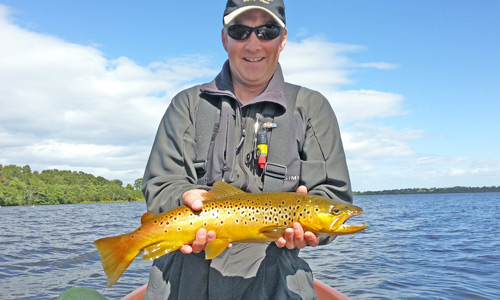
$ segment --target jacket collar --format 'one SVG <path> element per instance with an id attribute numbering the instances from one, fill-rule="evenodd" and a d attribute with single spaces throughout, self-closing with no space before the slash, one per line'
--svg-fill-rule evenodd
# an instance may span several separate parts
<path id="1" fill-rule="evenodd" d="M 285 86 L 284 78 L 280 64 L 279 63 L 274 74 L 265 90 L 258 96 L 243 106 L 249 105 L 262 102 L 271 102 L 279 105 L 286 109 Z M 224 64 L 224 65 L 221 71 L 212 82 L 204 84 L 200 87 L 201 92 L 218 95 L 228 96 L 237 100 L 237 98 L 234 93 L 229 64 L 229 59 Z"/>

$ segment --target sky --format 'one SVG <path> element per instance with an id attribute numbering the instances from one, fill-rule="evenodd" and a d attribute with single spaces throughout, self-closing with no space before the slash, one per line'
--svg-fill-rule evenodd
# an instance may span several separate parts
<path id="1" fill-rule="evenodd" d="M 287 0 L 286 5 L 288 40 L 280 59 L 286 81 L 317 90 L 327 97 L 338 117 L 354 191 L 463 186 L 500 186 L 500 172 L 500 0 L 440 0 L 376 1 L 315 0 L 309 1 Z M 159 122 L 172 97 L 181 90 L 195 84 L 212 81 L 228 57 L 221 44 L 222 14 L 226 4 L 223 0 L 200 1 L 0 0 L 0 164 L 30 165 L 33 170 L 54 169 L 80 171 L 133 184 L 143 173 Z"/>

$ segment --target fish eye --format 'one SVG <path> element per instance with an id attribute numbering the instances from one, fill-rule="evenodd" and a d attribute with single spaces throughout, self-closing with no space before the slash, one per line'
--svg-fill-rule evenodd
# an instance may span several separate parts
<path id="1" fill-rule="evenodd" d="M 333 208 L 331 211 L 332 214 L 336 214 L 335 215 L 340 213 L 340 209 L 338 208 Z"/>

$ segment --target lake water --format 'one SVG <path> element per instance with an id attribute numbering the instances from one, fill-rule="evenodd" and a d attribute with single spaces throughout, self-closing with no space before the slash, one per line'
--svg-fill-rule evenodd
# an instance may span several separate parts
<path id="1" fill-rule="evenodd" d="M 446 194 L 367 196 L 355 196 L 355 203 L 364 209 L 365 213 L 347 222 L 354 223 L 366 223 L 368 227 L 365 231 L 353 235 L 341 236 L 329 245 L 303 250 L 301 255 L 310 263 L 316 277 L 354 299 L 500 299 L 500 193 Z M 98 254 L 92 242 L 98 238 L 132 231 L 138 226 L 145 207 L 145 203 L 112 203 L 108 204 L 95 204 L 0 208 L 0 299 L 53 299 L 68 288 L 77 286 L 94 288 L 111 299 L 119 299 L 147 281 L 151 262 L 136 259 L 113 287 L 105 289 L 106 282 Z"/>

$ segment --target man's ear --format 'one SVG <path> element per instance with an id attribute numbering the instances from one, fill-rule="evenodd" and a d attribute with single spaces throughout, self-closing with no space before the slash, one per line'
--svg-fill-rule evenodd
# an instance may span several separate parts
<path id="1" fill-rule="evenodd" d="M 228 37 L 226 33 L 225 29 L 224 27 L 221 31 L 221 38 L 223 46 L 226 52 L 227 52 L 227 41 Z"/>
<path id="2" fill-rule="evenodd" d="M 282 37 L 281 37 L 282 39 L 280 47 L 280 53 L 283 50 L 286 44 L 287 38 L 287 28 L 284 28 L 284 32 L 282 33 Z"/>

